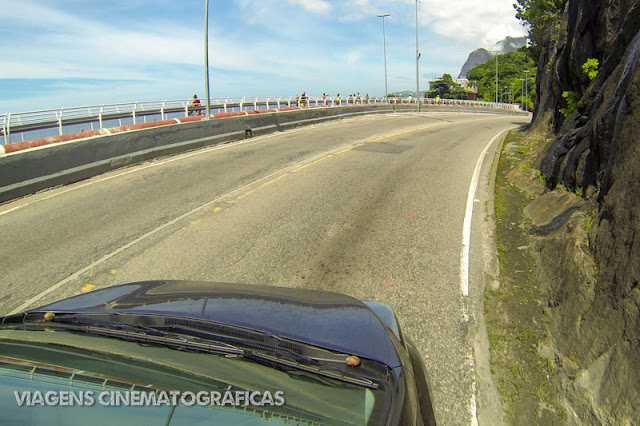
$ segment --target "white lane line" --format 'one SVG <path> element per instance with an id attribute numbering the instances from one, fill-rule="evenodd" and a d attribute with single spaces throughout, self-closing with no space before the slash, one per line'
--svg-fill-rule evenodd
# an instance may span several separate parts
<path id="1" fill-rule="evenodd" d="M 485 156 L 490 146 L 503 134 L 510 129 L 505 129 L 493 137 L 484 148 L 477 161 L 470 184 L 466 206 L 463 228 L 460 270 L 460 287 L 463 296 L 469 296 L 469 260 L 470 248 L 471 226 L 471 222 L 473 211 L 473 206 L 481 168 Z"/>
<path id="2" fill-rule="evenodd" d="M 218 203 L 227 198 L 231 198 L 236 194 L 246 192 L 249 188 L 257 185 L 263 182 L 271 182 L 274 177 L 283 175 L 298 168 L 302 165 L 307 163 L 308 159 L 281 169 L 254 181 L 234 189 L 167 222 L 122 246 L 79 270 L 29 299 L 6 315 L 11 315 L 23 312 L 26 308 L 67 283 L 79 277 L 84 273 L 112 258 L 123 251 L 187 217 L 199 211 Z M 173 158 L 161 163 L 154 163 L 145 167 L 150 167 L 164 163 L 178 160 L 180 158 Z M 333 153 L 336 147 L 314 158 L 326 157 L 328 154 Z M 189 155 L 196 155 L 201 152 L 197 152 Z M 137 170 L 133 170 L 122 174 L 130 173 Z M 117 176 L 112 176 L 106 179 L 112 178 Z"/>
<path id="3" fill-rule="evenodd" d="M 474 203 L 478 201 L 475 197 L 478 184 L 481 167 L 487 152 L 491 145 L 509 129 L 505 129 L 493 137 L 484 148 L 477 161 L 470 184 L 469 189 L 463 226 L 460 274 L 460 286 L 463 297 L 469 297 L 469 266 L 471 223 Z M 473 354 L 473 350 L 470 346 L 467 362 L 469 367 L 474 374 L 472 384 L 472 388 L 471 397 L 468 402 L 468 407 L 471 417 L 471 426 L 478 426 L 477 411 L 477 387 L 475 377 L 475 363 Z M 468 313 L 466 300 L 462 300 L 462 314 L 464 322 L 469 322 L 470 318 Z"/>

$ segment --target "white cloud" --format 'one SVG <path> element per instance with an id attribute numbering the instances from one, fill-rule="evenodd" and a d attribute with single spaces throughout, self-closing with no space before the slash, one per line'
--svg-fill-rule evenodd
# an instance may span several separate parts
<path id="1" fill-rule="evenodd" d="M 419 13 L 422 24 L 428 26 L 438 34 L 466 42 L 475 42 L 478 47 L 490 47 L 498 41 L 508 36 L 518 36 L 525 35 L 526 31 L 515 18 L 515 11 L 513 7 L 513 0 L 485 0 L 481 2 L 474 0 L 459 0 L 453 1 L 431 0 L 421 0 L 419 7 Z"/>
<path id="2" fill-rule="evenodd" d="M 323 0 L 288 0 L 288 3 L 293 5 L 300 6 L 306 10 L 313 13 L 325 13 L 331 10 L 332 8 L 331 4 Z"/>
<path id="3" fill-rule="evenodd" d="M 378 13 L 392 13 L 387 20 L 386 44 L 389 75 L 394 90 L 404 90 L 415 75 L 415 51 L 413 30 L 415 26 L 415 0 L 237 0 L 233 2 L 220 2 L 210 11 L 209 52 L 210 71 L 215 84 L 213 92 L 222 96 L 279 95 L 305 91 L 373 92 L 383 90 L 382 35 Z M 45 0 L 0 0 L 0 41 L 3 45 L 3 61 L 0 70 L 0 79 L 75 79 L 106 80 L 105 85 L 57 87 L 50 97 L 69 95 L 71 101 L 59 103 L 103 103 L 115 98 L 126 100 L 172 97 L 195 91 L 200 94 L 202 85 L 203 39 L 199 13 L 173 16 L 174 4 L 169 1 L 137 3 L 129 9 L 122 10 L 125 1 L 100 3 L 100 13 L 90 13 L 80 0 L 51 1 Z M 525 34 L 515 17 L 511 0 L 488 0 L 481 4 L 473 0 L 422 0 L 419 5 L 420 25 L 421 71 L 440 75 L 443 71 L 456 74 L 470 51 L 478 47 L 489 47 L 506 36 Z"/>
<path id="4" fill-rule="evenodd" d="M 421 29 L 427 29 L 445 37 L 455 39 L 461 42 L 479 47 L 490 47 L 498 41 L 508 36 L 518 36 L 525 35 L 526 31 L 515 17 L 515 11 L 513 7 L 514 0 L 457 0 L 453 1 L 441 0 L 421 0 L 418 4 L 419 25 Z M 340 2 L 336 12 L 342 22 L 359 22 L 369 19 L 379 13 L 390 13 L 389 24 L 398 23 L 415 28 L 415 0 L 358 0 L 347 2 Z"/>

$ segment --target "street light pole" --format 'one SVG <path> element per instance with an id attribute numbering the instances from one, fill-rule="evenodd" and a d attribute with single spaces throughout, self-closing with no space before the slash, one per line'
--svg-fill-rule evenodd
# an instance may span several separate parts
<path id="1" fill-rule="evenodd" d="M 389 12 L 384 14 L 378 14 L 377 17 L 381 17 L 382 18 L 383 26 L 383 42 L 384 60 L 385 82 L 385 88 L 384 99 L 388 101 L 387 95 L 388 97 L 387 75 L 386 53 L 386 41 L 385 26 L 385 22 L 384 18 L 390 16 Z"/>
<path id="2" fill-rule="evenodd" d="M 208 50 L 208 12 L 209 0 L 205 0 L 205 9 L 204 48 L 205 77 L 206 106 L 206 119 L 208 120 L 210 117 L 210 101 L 209 78 Z"/>
<path id="3" fill-rule="evenodd" d="M 530 70 L 524 70 L 525 76 L 525 109 L 528 113 L 528 80 L 528 72 L 529 74 Z"/>
<path id="4" fill-rule="evenodd" d="M 419 80 L 419 62 L 420 56 L 418 38 L 418 0 L 416 0 L 416 57 L 416 91 L 417 111 L 420 111 L 420 101 Z"/>
<path id="5" fill-rule="evenodd" d="M 497 50 L 493 52 L 497 53 L 496 54 L 496 107 L 497 109 L 498 99 L 498 63 L 499 51 Z"/>
<path id="6" fill-rule="evenodd" d="M 525 79 L 523 78 L 521 78 L 521 109 L 524 110 L 524 83 Z"/>

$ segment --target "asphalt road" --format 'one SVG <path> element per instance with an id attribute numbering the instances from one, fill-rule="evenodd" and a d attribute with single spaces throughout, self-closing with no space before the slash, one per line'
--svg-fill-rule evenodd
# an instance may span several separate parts
<path id="1" fill-rule="evenodd" d="M 445 424 L 475 424 L 483 409 L 483 386 L 478 385 L 476 364 L 486 362 L 486 354 L 478 350 L 474 359 L 474 323 L 478 308 L 484 265 L 481 241 L 486 213 L 487 177 L 499 138 L 493 138 L 505 129 L 524 123 L 526 117 L 494 114 L 422 112 L 364 116 L 330 122 L 169 157 L 105 174 L 73 185 L 57 188 L 0 206 L 0 315 L 119 283 L 147 279 L 187 279 L 268 284 L 331 290 L 390 304 L 396 310 L 405 333 L 417 343 L 431 375 L 437 419 Z M 479 157 L 481 168 L 471 230 L 469 297 L 463 295 L 461 283 L 461 253 L 469 187 Z M 492 139 L 486 156 L 480 156 Z"/>

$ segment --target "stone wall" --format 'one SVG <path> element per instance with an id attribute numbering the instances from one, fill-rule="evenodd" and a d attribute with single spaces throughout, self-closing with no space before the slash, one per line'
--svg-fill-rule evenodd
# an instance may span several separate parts
<path id="1" fill-rule="evenodd" d="M 561 372 L 560 385 L 565 396 L 566 407 L 575 423 L 630 424 L 640 422 L 640 287 L 640 153 L 640 0 L 568 0 L 558 40 L 549 39 L 540 58 L 537 83 L 539 97 L 534 114 L 533 130 L 552 133 L 553 142 L 539 148 L 538 165 L 549 191 L 561 185 L 584 198 L 590 208 L 582 220 L 583 237 L 576 237 L 575 229 L 564 227 L 562 239 L 555 235 L 537 242 L 541 274 L 550 284 L 550 327 Z M 575 112 L 567 119 L 559 110 L 567 105 L 561 95 L 564 90 L 584 94 Z M 589 58 L 599 59 L 600 65 L 597 77 L 592 81 L 583 72 L 582 65 Z"/>

